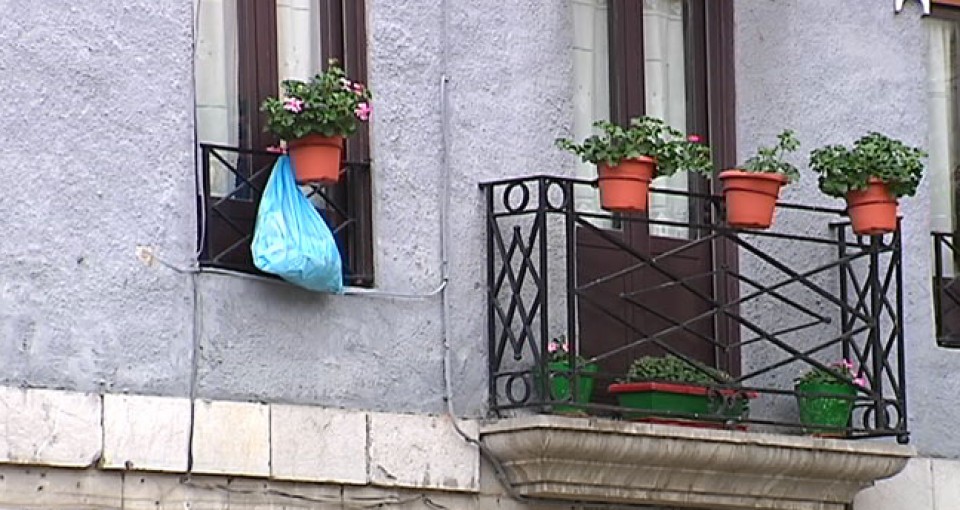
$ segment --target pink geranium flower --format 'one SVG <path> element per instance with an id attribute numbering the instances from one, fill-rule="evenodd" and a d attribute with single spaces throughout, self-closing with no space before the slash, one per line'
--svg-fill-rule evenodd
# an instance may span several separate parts
<path id="1" fill-rule="evenodd" d="M 690 134 L 687 139 L 689 142 L 694 143 L 699 143 L 703 140 L 702 139 L 699 135 L 694 134 Z"/>
<path id="2" fill-rule="evenodd" d="M 358 104 L 355 110 L 355 114 L 359 120 L 363 121 L 367 121 L 372 111 L 371 107 L 368 103 L 365 102 Z"/>
<path id="3" fill-rule="evenodd" d="M 358 95 L 362 95 L 363 94 L 365 90 L 365 86 L 363 84 L 356 82 L 358 83 L 353 83 L 353 92 Z"/>
<path id="4" fill-rule="evenodd" d="M 303 109 L 304 103 L 301 99 L 293 97 L 285 98 L 283 108 L 288 111 L 295 113 L 300 113 Z"/>
<path id="5" fill-rule="evenodd" d="M 867 386 L 868 382 L 866 378 L 862 376 L 853 379 L 853 384 L 862 388 L 867 388 Z"/>

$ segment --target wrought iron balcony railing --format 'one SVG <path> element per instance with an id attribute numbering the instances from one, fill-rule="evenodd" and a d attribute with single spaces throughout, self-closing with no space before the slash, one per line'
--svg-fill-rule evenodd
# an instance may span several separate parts
<path id="1" fill-rule="evenodd" d="M 854 236 L 843 210 L 779 202 L 775 227 L 768 231 L 736 230 L 713 218 L 724 218 L 722 196 L 655 189 L 652 194 L 679 198 L 688 206 L 690 221 L 655 219 L 639 215 L 614 215 L 596 210 L 585 197 L 594 192 L 595 181 L 546 176 L 535 176 L 480 184 L 486 198 L 488 315 L 489 395 L 492 412 L 502 415 L 523 411 L 561 412 L 674 423 L 788 433 L 819 431 L 799 416 L 795 378 L 815 368 L 844 376 L 831 363 L 850 359 L 864 382 L 855 391 L 849 422 L 830 433 L 850 438 L 894 436 L 902 443 L 908 440 L 902 322 L 901 241 L 899 231 L 884 237 Z M 606 388 L 624 377 L 632 360 L 645 355 L 672 355 L 713 378 L 701 389 L 710 399 L 709 411 L 645 410 L 623 407 Z M 551 339 L 563 336 L 571 349 L 565 357 L 550 353 Z M 732 375 L 727 381 L 704 367 L 717 367 Z M 583 380 L 596 383 L 588 401 Z M 565 390 L 552 386 L 557 379 L 568 384 Z"/>
<path id="2" fill-rule="evenodd" d="M 250 251 L 257 211 L 263 190 L 278 155 L 274 152 L 246 149 L 210 144 L 200 144 L 200 158 L 202 182 L 198 182 L 198 241 L 201 266 L 216 267 L 269 276 L 254 267 Z M 344 283 L 356 286 L 369 286 L 373 284 L 372 263 L 371 228 L 369 209 L 369 162 L 347 162 L 342 170 L 341 184 L 331 187 L 312 185 L 301 187 L 330 225 L 339 244 L 344 264 Z"/>
<path id="3" fill-rule="evenodd" d="M 960 276 L 957 272 L 958 264 L 958 253 L 954 244 L 953 235 L 949 233 L 936 233 L 932 233 L 935 271 L 933 279 L 933 293 L 937 342 L 941 347 L 954 348 L 960 348 Z"/>

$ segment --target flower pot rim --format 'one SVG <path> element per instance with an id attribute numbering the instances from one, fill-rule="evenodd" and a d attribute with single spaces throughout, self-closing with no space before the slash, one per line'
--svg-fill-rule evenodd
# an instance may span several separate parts
<path id="1" fill-rule="evenodd" d="M 311 133 L 301 137 L 289 140 L 285 140 L 288 148 L 292 148 L 301 145 L 321 144 L 328 145 L 335 145 L 342 146 L 345 137 L 341 135 L 326 136 L 320 133 Z"/>
<path id="2" fill-rule="evenodd" d="M 725 170 L 718 175 L 718 179 L 740 178 L 777 181 L 777 182 L 784 183 L 788 182 L 787 176 L 781 173 L 775 172 L 749 172 L 735 168 Z"/>
<path id="3" fill-rule="evenodd" d="M 805 383 L 796 383 L 794 386 L 794 391 L 798 393 L 802 393 L 802 389 L 818 387 L 829 387 L 841 389 L 846 392 L 843 394 L 858 394 L 861 388 L 851 383 L 830 383 L 809 382 Z M 807 392 L 816 393 L 816 391 L 812 391 L 807 390 Z"/>
<path id="4" fill-rule="evenodd" d="M 596 372 L 599 368 L 599 364 L 595 362 L 590 362 L 579 365 L 581 369 L 580 372 L 589 371 Z M 557 368 L 560 366 L 566 367 L 572 370 L 571 365 L 566 361 L 547 361 L 547 368 Z"/>
<path id="5" fill-rule="evenodd" d="M 614 394 L 629 393 L 660 392 L 691 395 L 708 395 L 712 390 L 726 396 L 738 395 L 742 395 L 749 399 L 755 399 L 760 395 L 756 392 L 752 391 L 745 391 L 727 388 L 718 388 L 688 383 L 644 381 L 645 382 L 623 383 L 615 383 L 608 386 L 608 392 Z"/>
<path id="6" fill-rule="evenodd" d="M 638 156 L 629 158 L 625 158 L 616 163 L 612 165 L 608 164 L 606 161 L 602 161 L 597 164 L 610 167 L 616 167 L 623 163 L 627 162 L 647 164 L 651 163 L 655 165 L 657 164 L 657 160 L 655 158 L 641 155 L 642 156 Z"/>

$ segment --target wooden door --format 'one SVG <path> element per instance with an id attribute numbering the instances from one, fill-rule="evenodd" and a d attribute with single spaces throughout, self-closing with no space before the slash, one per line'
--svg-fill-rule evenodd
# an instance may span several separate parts
<path id="1" fill-rule="evenodd" d="M 685 213 L 674 220 L 688 226 L 653 224 L 648 216 L 624 217 L 599 229 L 581 226 L 577 231 L 577 287 L 583 289 L 578 298 L 579 340 L 582 352 L 589 357 L 617 352 L 601 360 L 602 373 L 599 388 L 624 375 L 631 361 L 640 355 L 660 355 L 675 352 L 730 371 L 737 362 L 731 351 L 725 348 L 736 330 L 713 314 L 718 293 L 730 294 L 713 272 L 716 262 L 731 264 L 731 251 L 722 243 L 709 237 L 710 231 L 695 226 L 710 223 L 713 211 L 707 199 L 687 198 Z M 716 165 L 720 168 L 732 166 L 732 95 L 730 67 L 732 44 L 725 40 L 732 22 L 732 1 L 678 0 L 682 7 L 685 122 L 687 133 L 696 133 L 712 145 Z M 644 24 L 645 2 L 637 0 L 609 0 L 610 96 L 611 119 L 625 125 L 631 118 L 649 113 L 648 109 Z M 688 175 L 688 192 L 703 195 L 710 191 L 708 181 L 699 175 Z M 600 390 L 600 401 L 608 400 Z M 627 347 L 641 339 L 640 345 Z"/>

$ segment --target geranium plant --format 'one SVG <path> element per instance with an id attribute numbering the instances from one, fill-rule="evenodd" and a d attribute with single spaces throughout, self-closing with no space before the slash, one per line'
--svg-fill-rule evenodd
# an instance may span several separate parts
<path id="1" fill-rule="evenodd" d="M 556 145 L 562 149 L 578 155 L 584 162 L 614 166 L 625 160 L 645 156 L 656 160 L 658 176 L 669 176 L 681 170 L 706 172 L 712 168 L 709 146 L 701 143 L 699 137 L 695 135 L 688 137 L 681 132 L 669 126 L 660 119 L 646 116 L 632 119 L 626 128 L 607 121 L 597 121 L 592 125 L 600 130 L 600 134 L 592 135 L 579 144 L 565 138 L 556 139 Z"/>
<path id="2" fill-rule="evenodd" d="M 858 387 L 866 388 L 868 384 L 867 379 L 858 373 L 853 363 L 847 359 L 829 364 L 830 371 L 815 367 L 795 379 L 796 385 L 813 384 L 842 385 L 852 384 Z"/>
<path id="3" fill-rule="evenodd" d="M 772 147 L 759 147 L 756 153 L 745 161 L 741 167 L 724 171 L 718 176 L 723 185 L 727 223 L 732 227 L 741 228 L 764 229 L 772 225 L 776 203 L 783 185 L 799 177 L 799 172 L 796 167 L 784 159 L 787 154 L 795 151 L 800 145 L 792 130 L 785 130 L 777 136 L 777 145 Z"/>
<path id="4" fill-rule="evenodd" d="M 883 182 L 893 197 L 914 196 L 923 174 L 924 166 L 923 160 L 927 154 L 921 149 L 909 146 L 901 141 L 876 132 L 871 132 L 854 142 L 852 149 L 841 145 L 829 145 L 812 151 L 810 157 L 810 167 L 819 174 L 819 186 L 822 192 L 830 196 L 845 197 L 850 191 L 866 190 L 871 177 Z"/>
<path id="5" fill-rule="evenodd" d="M 294 140 L 313 134 L 319 134 L 327 137 L 352 135 L 356 130 L 359 122 L 368 120 L 371 113 L 371 91 L 363 84 L 349 80 L 342 69 L 335 60 L 331 60 L 326 71 L 318 74 L 306 81 L 296 80 L 286 80 L 282 82 L 283 96 L 265 99 L 261 108 L 268 116 L 267 130 L 286 140 Z"/>
<path id="6" fill-rule="evenodd" d="M 626 375 L 626 382 L 630 383 L 647 381 L 684 383 L 698 385 L 710 385 L 726 383 L 732 380 L 731 376 L 723 371 L 697 363 L 687 361 L 672 355 L 668 355 L 660 357 L 646 356 L 636 359 L 631 365 Z"/>
<path id="7" fill-rule="evenodd" d="M 570 358 L 569 355 L 569 345 L 564 335 L 560 335 L 559 337 L 553 338 L 549 342 L 547 347 L 549 363 L 568 363 Z M 580 366 L 586 364 L 586 359 L 578 355 L 575 358 Z"/>
<path id="8" fill-rule="evenodd" d="M 784 175 L 789 182 L 799 179 L 800 175 L 796 166 L 784 160 L 785 155 L 796 151 L 800 145 L 793 130 L 786 129 L 777 136 L 777 144 L 772 147 L 758 147 L 756 154 L 747 159 L 739 169 L 746 172 L 757 173 L 776 173 Z"/>

